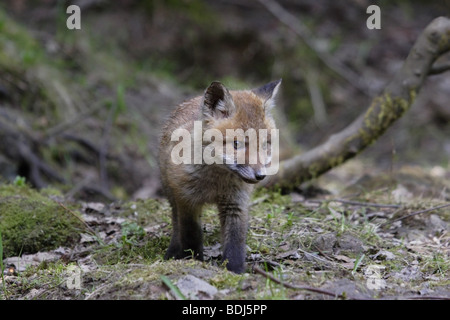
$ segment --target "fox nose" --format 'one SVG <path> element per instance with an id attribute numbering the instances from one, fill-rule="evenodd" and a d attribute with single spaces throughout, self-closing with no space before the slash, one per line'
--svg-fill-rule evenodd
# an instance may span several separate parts
<path id="1" fill-rule="evenodd" d="M 256 180 L 260 181 L 264 179 L 266 176 L 265 174 L 257 173 L 255 175 Z"/>

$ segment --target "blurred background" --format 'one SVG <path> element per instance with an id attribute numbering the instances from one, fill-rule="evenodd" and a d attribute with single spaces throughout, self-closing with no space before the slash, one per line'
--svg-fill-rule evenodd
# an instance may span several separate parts
<path id="1" fill-rule="evenodd" d="M 369 106 L 372 97 L 380 92 L 400 67 L 421 31 L 435 18 L 450 13 L 450 1 L 376 1 L 381 10 L 381 30 L 368 30 L 366 9 L 373 1 L 293 0 L 219 0 L 213 1 L 191 0 L 119 0 L 115 1 L 97 0 L 62 1 L 54 0 L 17 0 L 0 3 L 0 181 L 12 181 L 20 176 L 36 187 L 55 186 L 68 196 L 85 199 L 122 199 L 160 195 L 156 155 L 161 125 L 172 109 L 182 101 L 201 94 L 211 81 L 219 80 L 231 89 L 249 89 L 280 78 L 283 82 L 276 112 L 282 140 L 282 154 L 284 158 L 315 146 L 346 126 Z M 413 107 L 375 144 L 359 156 L 363 164 L 357 168 L 361 171 L 390 170 L 396 166 L 411 165 L 448 171 L 450 150 L 450 74 L 429 76 Z M 69 30 L 65 24 L 69 16 L 65 10 L 73 3 L 81 8 L 81 30 Z"/>

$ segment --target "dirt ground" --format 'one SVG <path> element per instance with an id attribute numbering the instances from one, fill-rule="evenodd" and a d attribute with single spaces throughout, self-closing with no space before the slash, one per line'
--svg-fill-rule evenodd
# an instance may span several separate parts
<path id="1" fill-rule="evenodd" d="M 449 266 L 450 241 L 449 232 L 450 208 L 448 202 L 448 170 L 443 178 L 439 167 L 427 172 L 417 167 L 399 169 L 395 174 L 381 173 L 375 176 L 367 175 L 337 192 L 331 186 L 338 184 L 357 168 L 361 171 L 361 163 L 355 160 L 298 192 L 288 195 L 260 190 L 252 199 L 246 273 L 239 275 L 229 272 L 220 262 L 220 231 L 215 208 L 208 208 L 203 216 L 205 244 L 205 261 L 188 260 L 166 261 L 162 259 L 170 239 L 170 208 L 165 200 L 143 200 L 109 204 L 96 202 L 79 204 L 76 211 L 87 225 L 81 232 L 79 240 L 50 251 L 7 258 L 4 262 L 6 266 L 15 265 L 15 273 L 4 276 L 2 297 L 9 299 L 251 299 L 450 299 Z"/>
<path id="2" fill-rule="evenodd" d="M 228 1 L 172 1 L 168 4 L 157 1 L 117 1 L 111 6 L 99 1 L 79 1 L 83 14 L 83 28 L 79 33 L 66 30 L 66 13 L 51 0 L 37 4 L 15 1 L 0 8 L 0 185 L 0 231 L 10 237 L 0 242 L 5 272 L 0 280 L 0 298 L 16 300 L 63 299 L 450 299 L 449 265 L 450 247 L 450 178 L 449 73 L 430 77 L 411 110 L 368 150 L 325 175 L 299 186 L 290 194 L 260 189 L 252 196 L 250 227 L 247 242 L 247 273 L 238 275 L 228 272 L 221 262 L 219 223 L 215 208 L 207 208 L 203 215 L 205 262 L 193 260 L 163 261 L 171 233 L 170 209 L 160 189 L 156 156 L 160 126 L 172 108 L 187 98 L 200 94 L 211 81 L 219 79 L 233 88 L 250 88 L 283 77 L 283 86 L 277 112 L 284 157 L 309 149 L 348 124 L 369 105 L 370 97 L 380 91 L 400 66 L 420 31 L 434 18 L 449 10 L 448 0 L 438 4 L 401 1 L 394 5 L 382 2 L 382 30 L 370 32 L 365 26 L 367 1 L 352 1 L 350 6 L 334 1 L 278 1 L 313 32 L 315 42 L 360 76 L 356 79 L 369 85 L 367 93 L 328 69 L 305 43 L 258 2 Z M 65 223 L 48 226 L 36 221 L 37 231 L 16 237 L 9 236 L 15 229 L 3 230 L 6 213 L 12 211 L 34 222 L 35 212 L 51 212 L 74 229 L 76 237 L 46 237 Z M 22 236 L 30 243 L 43 243 L 41 248 L 23 250 Z M 19 230 L 26 230 L 19 222 L 7 220 Z"/>

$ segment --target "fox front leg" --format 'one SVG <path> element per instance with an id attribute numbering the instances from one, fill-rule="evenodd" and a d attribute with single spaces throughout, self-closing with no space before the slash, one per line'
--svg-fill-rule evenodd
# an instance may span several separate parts
<path id="1" fill-rule="evenodd" d="M 236 273 L 243 273 L 245 270 L 246 246 L 246 239 L 248 224 L 248 218 L 247 207 L 236 203 L 230 202 L 219 203 L 219 213 L 221 224 L 223 255 L 223 261 L 227 261 L 227 269 Z"/>

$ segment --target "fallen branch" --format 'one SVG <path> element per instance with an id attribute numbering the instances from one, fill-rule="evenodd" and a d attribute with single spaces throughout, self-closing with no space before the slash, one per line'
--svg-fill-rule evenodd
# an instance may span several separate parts
<path id="1" fill-rule="evenodd" d="M 435 65 L 431 68 L 428 74 L 431 75 L 435 75 L 443 73 L 450 70 L 450 62 L 446 62 L 448 63 L 443 63 Z"/>
<path id="2" fill-rule="evenodd" d="M 450 207 L 450 203 L 449 203 L 442 205 L 438 206 L 423 210 L 417 211 L 414 212 L 405 216 L 403 216 L 392 221 L 388 221 L 382 224 L 381 226 L 388 225 L 386 224 L 391 224 L 398 221 L 420 214 L 429 212 L 441 209 L 446 207 Z"/>
<path id="3" fill-rule="evenodd" d="M 418 38 L 402 67 L 397 73 L 381 94 L 375 97 L 366 112 L 362 114 L 348 126 L 340 132 L 329 137 L 327 141 L 306 153 L 295 156 L 280 163 L 278 173 L 267 177 L 260 186 L 277 186 L 283 189 L 291 190 L 303 182 L 317 177 L 331 169 L 354 157 L 376 141 L 392 124 L 403 116 L 413 103 L 432 67 L 435 60 L 450 50 L 450 19 L 442 16 L 433 20 L 425 29 Z"/>

